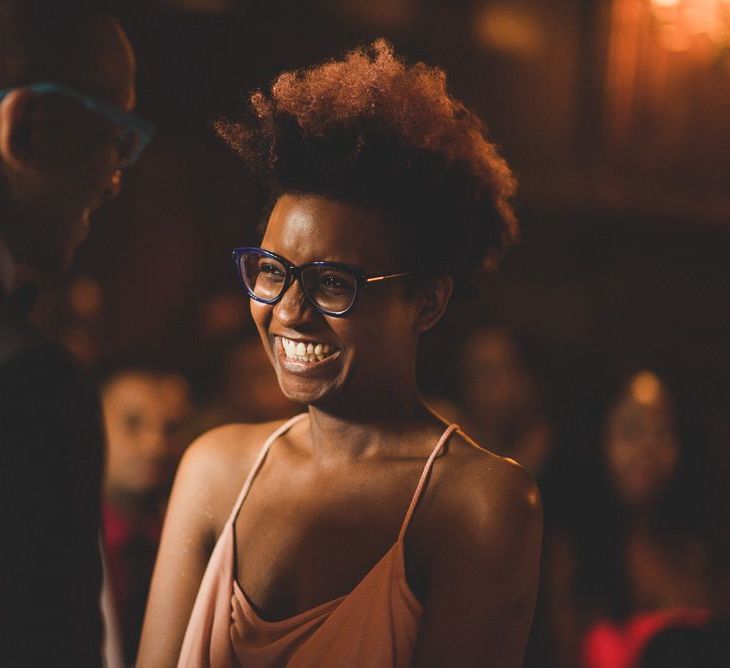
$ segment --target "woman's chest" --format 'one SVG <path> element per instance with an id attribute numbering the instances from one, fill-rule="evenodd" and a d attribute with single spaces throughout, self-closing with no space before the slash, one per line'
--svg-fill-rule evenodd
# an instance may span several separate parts
<path id="1" fill-rule="evenodd" d="M 284 619 L 350 593 L 395 545 L 413 492 L 412 487 L 389 475 L 379 480 L 350 479 L 348 484 L 338 481 L 319 479 L 309 481 L 293 480 L 270 487 L 265 481 L 247 499 L 234 525 L 236 544 L 236 578 L 248 600 L 265 620 Z"/>

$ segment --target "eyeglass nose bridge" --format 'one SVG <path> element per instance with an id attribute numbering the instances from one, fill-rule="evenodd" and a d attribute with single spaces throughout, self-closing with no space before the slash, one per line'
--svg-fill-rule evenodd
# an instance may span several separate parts
<path id="1" fill-rule="evenodd" d="M 284 264 L 287 271 L 284 283 L 278 296 L 272 303 L 274 306 L 281 303 L 286 294 L 294 283 L 298 282 L 300 291 L 302 296 L 302 302 L 307 304 L 318 313 L 322 313 L 322 310 L 308 293 L 305 287 L 302 277 L 302 271 L 306 267 Z"/>

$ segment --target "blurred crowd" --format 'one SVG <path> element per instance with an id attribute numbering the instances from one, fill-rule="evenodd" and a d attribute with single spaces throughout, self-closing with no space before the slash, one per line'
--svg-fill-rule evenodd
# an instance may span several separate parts
<path id="1" fill-rule="evenodd" d="M 529 667 L 587 668 L 725 666 L 730 659 L 730 627 L 726 622 L 730 590 L 724 488 L 713 466 L 702 411 L 682 392 L 682 386 L 660 371 L 641 367 L 623 370 L 586 388 L 582 402 L 561 415 L 547 394 L 538 348 L 526 337 L 493 323 L 473 326 L 458 347 L 451 382 L 430 383 L 429 403 L 445 420 L 457 422 L 483 446 L 521 463 L 539 482 L 546 512 L 541 591 L 525 664 Z M 133 665 L 165 507 L 177 463 L 188 444 L 204 431 L 229 422 L 256 422 L 286 418 L 301 409 L 281 395 L 274 373 L 250 324 L 244 295 L 217 293 L 201 303 L 195 342 L 200 355 L 182 361 L 167 349 L 114 357 L 104 351 L 98 321 L 104 309 L 104 294 L 91 278 L 77 276 L 52 298 L 55 311 L 39 308 L 36 317 L 90 369 L 101 392 L 108 442 L 103 520 L 106 551 L 108 636 L 118 638 L 120 665 Z"/>

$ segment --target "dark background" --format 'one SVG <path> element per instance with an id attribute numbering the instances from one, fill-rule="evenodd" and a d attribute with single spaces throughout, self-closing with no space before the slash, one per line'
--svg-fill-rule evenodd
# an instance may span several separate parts
<path id="1" fill-rule="evenodd" d="M 174 350 L 180 359 L 205 363 L 207 340 L 200 331 L 201 310 L 211 295 L 237 290 L 228 250 L 248 240 L 261 212 L 261 195 L 239 162 L 211 133 L 211 120 L 246 105 L 247 91 L 267 84 L 281 70 L 307 66 L 383 35 L 406 57 L 444 67 L 453 93 L 479 112 L 521 181 L 517 203 L 523 225 L 522 244 L 511 251 L 479 300 L 456 306 L 425 348 L 422 376 L 428 392 L 448 394 L 454 387 L 454 351 L 475 322 L 497 323 L 532 340 L 551 413 L 566 423 L 581 397 L 604 376 L 645 366 L 670 375 L 699 405 L 711 433 L 715 465 L 730 471 L 728 401 L 730 397 L 730 315 L 727 302 L 730 275 L 730 69 L 724 49 L 701 37 L 688 49 L 662 43 L 667 27 L 647 0 L 496 0 L 323 0 L 316 2 L 207 0 L 131 1 L 121 4 L 120 14 L 138 54 L 139 113 L 158 124 L 159 134 L 139 163 L 125 175 L 123 194 L 97 217 L 92 235 L 81 250 L 71 278 L 90 275 L 102 288 L 105 305 L 97 327 L 104 357 L 144 347 Z M 48 328 L 60 325 L 49 315 Z"/>

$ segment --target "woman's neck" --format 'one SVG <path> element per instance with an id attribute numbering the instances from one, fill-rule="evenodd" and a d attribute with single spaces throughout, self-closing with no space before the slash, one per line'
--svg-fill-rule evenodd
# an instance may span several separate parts
<path id="1" fill-rule="evenodd" d="M 361 403 L 345 408 L 309 406 L 309 426 L 312 449 L 316 457 L 325 460 L 336 461 L 351 460 L 404 453 L 412 442 L 413 432 L 422 433 L 439 428 L 443 423 L 425 404 L 419 393 L 415 391 L 411 394 L 395 397 L 367 405 Z"/>

